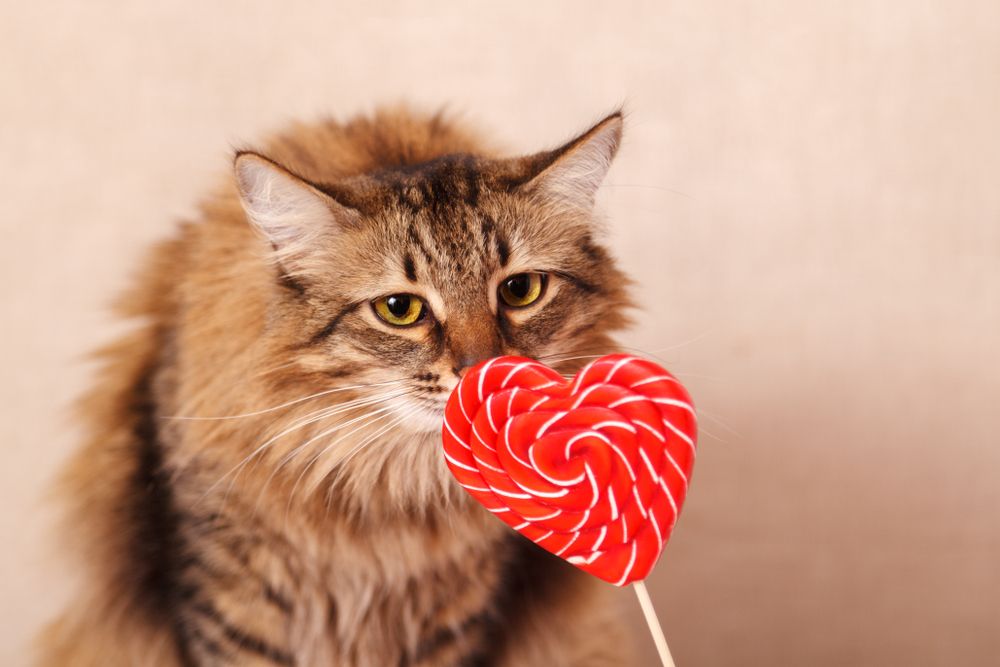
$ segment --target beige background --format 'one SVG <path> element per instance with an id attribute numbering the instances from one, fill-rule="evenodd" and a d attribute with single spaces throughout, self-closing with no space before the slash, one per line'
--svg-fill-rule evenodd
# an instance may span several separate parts
<path id="1" fill-rule="evenodd" d="M 50 514 L 39 501 L 46 484 L 75 441 L 64 408 L 87 382 L 83 354 L 115 331 L 104 304 L 124 285 L 142 249 L 190 212 L 207 179 L 227 166 L 229 147 L 295 117 L 351 113 L 399 98 L 461 111 L 517 150 L 532 150 L 562 140 L 623 101 L 630 111 L 626 142 L 603 194 L 613 246 L 639 282 L 636 293 L 645 308 L 627 342 L 662 358 L 686 380 L 704 414 L 701 452 L 686 514 L 650 583 L 679 665 L 995 665 L 1000 648 L 1000 454 L 997 413 L 1000 390 L 1000 2 L 701 2 L 610 5 L 596 2 L 386 3 L 196 2 L 63 4 L 4 1 L 0 18 L 0 292 L 2 296 L 0 522 L 0 665 L 25 664 L 25 638 L 57 607 L 72 576 L 45 555 Z"/>

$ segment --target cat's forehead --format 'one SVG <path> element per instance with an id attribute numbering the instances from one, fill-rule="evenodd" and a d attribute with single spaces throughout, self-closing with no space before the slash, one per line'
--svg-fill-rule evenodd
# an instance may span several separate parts
<path id="1" fill-rule="evenodd" d="M 499 229 L 489 208 L 466 204 L 406 211 L 402 210 L 397 214 L 399 247 L 395 253 L 399 266 L 409 280 L 416 282 L 429 282 L 442 289 L 454 292 L 479 289 L 479 285 L 508 263 L 510 255 L 510 243 L 504 231 Z"/>
<path id="2" fill-rule="evenodd" d="M 355 199 L 348 201 L 369 218 L 370 239 L 379 246 L 369 250 L 382 256 L 381 264 L 388 273 L 403 274 L 411 282 L 429 283 L 451 292 L 479 289 L 482 281 L 488 280 L 511 259 L 511 242 L 504 204 L 513 186 L 486 160 L 468 155 L 448 155 L 430 161 L 380 170 L 366 175 L 364 180 L 348 184 Z M 335 194 L 340 201 L 348 199 L 342 191 Z"/>
<path id="3" fill-rule="evenodd" d="M 392 199 L 393 203 L 414 213 L 429 212 L 444 212 L 454 207 L 477 207 L 483 189 L 490 186 L 483 177 L 488 173 L 483 163 L 470 155 L 448 155 L 426 162 L 379 171 L 371 175 L 372 180 L 383 190 L 387 199 Z"/>
<path id="4" fill-rule="evenodd" d="M 412 214 L 439 215 L 459 209 L 479 206 L 482 195 L 494 192 L 508 192 L 515 188 L 522 176 L 519 169 L 512 169 L 509 160 L 494 160 L 469 154 L 458 153 L 440 156 L 430 160 L 384 167 L 324 188 L 336 199 L 370 216 L 375 216 L 388 209 L 397 208 Z"/>

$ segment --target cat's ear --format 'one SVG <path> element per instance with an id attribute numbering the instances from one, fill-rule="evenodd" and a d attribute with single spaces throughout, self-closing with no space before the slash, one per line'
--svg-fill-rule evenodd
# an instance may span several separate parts
<path id="1" fill-rule="evenodd" d="M 358 217 L 357 211 L 342 205 L 316 187 L 267 158 L 253 152 L 241 152 L 235 157 L 234 168 L 242 205 L 251 224 L 274 248 L 276 260 L 289 277 L 308 273 L 309 259 L 314 256 L 317 248 L 333 239 L 341 228 L 354 222 Z"/>
<path id="2" fill-rule="evenodd" d="M 623 130 L 623 114 L 619 111 L 610 115 L 582 134 L 553 151 L 529 158 L 535 163 L 534 174 L 521 188 L 582 210 L 588 210 L 593 207 L 597 191 L 605 178 L 620 144 Z"/>

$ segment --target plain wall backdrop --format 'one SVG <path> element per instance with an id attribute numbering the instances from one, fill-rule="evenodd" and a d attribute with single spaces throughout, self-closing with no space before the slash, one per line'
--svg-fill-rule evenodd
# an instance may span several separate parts
<path id="1" fill-rule="evenodd" d="M 514 152 L 556 145 L 624 101 L 629 111 L 625 143 L 601 196 L 613 248 L 637 282 L 635 294 L 643 309 L 624 342 L 660 358 L 686 381 L 703 414 L 700 453 L 686 511 L 650 584 L 678 665 L 994 665 L 1000 650 L 1000 352 L 1000 2 L 977 1 L 600 3 L 591 1 L 475 3 L 302 2 L 34 3 L 7 0 L 0 9 L 0 306 L 0 410 L 0 664 L 25 665 L 27 639 L 64 601 L 74 573 L 52 555 L 52 514 L 42 495 L 78 437 L 66 409 L 88 382 L 86 353 L 118 330 L 107 309 L 152 241 L 165 237 L 230 162 L 230 149 L 297 117 L 344 116 L 402 99 L 430 109 L 444 105 L 489 131 Z M 653 657 L 630 591 L 620 592 L 650 665 Z"/>

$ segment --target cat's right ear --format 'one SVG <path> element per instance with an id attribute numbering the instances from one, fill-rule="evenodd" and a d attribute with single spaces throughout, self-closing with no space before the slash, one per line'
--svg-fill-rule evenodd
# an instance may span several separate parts
<path id="1" fill-rule="evenodd" d="M 316 255 L 315 250 L 332 240 L 344 225 L 353 223 L 359 215 L 356 211 L 340 204 L 328 195 L 269 159 L 253 152 L 241 152 L 236 155 L 234 165 L 236 180 L 242 204 L 250 223 L 274 248 L 274 258 L 288 278 L 307 277 L 310 272 L 310 259 Z"/>

